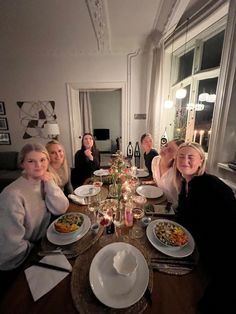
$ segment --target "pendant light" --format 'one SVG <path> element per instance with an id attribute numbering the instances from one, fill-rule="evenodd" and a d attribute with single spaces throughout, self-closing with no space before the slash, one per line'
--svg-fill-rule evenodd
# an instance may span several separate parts
<path id="1" fill-rule="evenodd" d="M 176 98 L 178 99 L 182 99 L 186 97 L 187 93 L 187 92 L 186 88 L 183 87 L 183 83 L 181 83 L 180 87 L 176 92 Z M 183 61 L 186 55 L 186 50 L 187 40 L 188 26 L 189 18 L 187 18 L 185 38 L 184 50 Z M 182 77 L 181 80 L 183 79 Z"/>

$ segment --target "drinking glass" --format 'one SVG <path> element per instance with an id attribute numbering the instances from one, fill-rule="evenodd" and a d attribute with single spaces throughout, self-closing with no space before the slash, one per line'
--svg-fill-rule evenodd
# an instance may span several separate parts
<path id="1" fill-rule="evenodd" d="M 92 214 L 93 212 L 93 217 L 92 219 L 95 223 L 96 219 L 97 212 L 99 209 L 99 203 L 96 199 L 92 201 L 88 204 L 88 209 Z"/>

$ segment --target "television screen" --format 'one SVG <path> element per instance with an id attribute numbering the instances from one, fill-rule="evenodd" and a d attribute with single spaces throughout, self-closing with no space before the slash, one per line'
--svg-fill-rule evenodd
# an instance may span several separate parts
<path id="1" fill-rule="evenodd" d="M 110 130 L 108 129 L 94 129 L 94 134 L 93 134 L 96 140 L 106 140 L 110 139 Z"/>

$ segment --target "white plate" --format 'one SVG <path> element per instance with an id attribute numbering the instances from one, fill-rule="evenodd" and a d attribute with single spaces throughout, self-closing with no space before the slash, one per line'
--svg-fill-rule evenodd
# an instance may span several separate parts
<path id="1" fill-rule="evenodd" d="M 138 194 L 147 198 L 158 198 L 162 196 L 163 195 L 163 191 L 159 188 L 154 186 L 148 185 L 140 185 L 136 190 L 136 191 Z"/>
<path id="2" fill-rule="evenodd" d="M 108 176 L 109 174 L 109 170 L 107 169 L 101 169 L 94 171 L 93 175 L 94 174 L 96 176 Z"/>
<path id="3" fill-rule="evenodd" d="M 88 231 L 90 229 L 91 223 L 89 217 L 81 213 L 80 213 L 84 218 L 83 229 L 79 232 L 72 235 L 65 234 L 65 236 L 57 233 L 56 232 L 54 229 L 54 223 L 58 218 L 53 221 L 50 225 L 47 230 L 47 237 L 50 242 L 57 245 L 65 245 L 70 244 L 77 241 L 83 237 Z"/>
<path id="4" fill-rule="evenodd" d="M 137 177 L 140 178 L 148 177 L 149 176 L 149 172 L 144 170 L 145 169 L 137 169 Z"/>
<path id="5" fill-rule="evenodd" d="M 160 242 L 155 236 L 153 230 L 154 227 L 157 222 L 157 220 L 153 220 L 148 226 L 146 230 L 146 232 L 148 239 L 153 246 L 158 250 L 163 253 L 169 256 L 180 258 L 186 257 L 192 254 L 192 251 L 193 253 L 195 247 L 195 243 L 193 238 L 189 231 L 179 224 L 175 223 L 177 225 L 181 226 L 187 234 L 189 240 L 187 245 L 181 248 L 177 248 L 168 247 Z M 158 222 L 165 221 L 169 221 L 171 220 L 163 219 L 158 219 Z"/>
<path id="6" fill-rule="evenodd" d="M 80 197 L 88 197 L 97 195 L 100 191 L 101 190 L 100 187 L 96 187 L 92 185 L 83 185 L 79 187 L 74 190 L 74 194 L 75 194 Z"/>
<path id="7" fill-rule="evenodd" d="M 104 304 L 113 308 L 126 308 L 138 302 L 144 294 L 149 282 L 149 271 L 147 263 L 141 252 L 135 247 L 127 243 L 121 242 L 116 242 L 103 247 L 95 256 L 90 267 L 89 278 L 91 287 L 96 297 Z M 129 251 L 136 257 L 138 265 L 136 271 L 129 276 L 124 276 L 117 273 L 113 266 L 113 258 L 119 250 L 123 250 L 125 249 Z"/>

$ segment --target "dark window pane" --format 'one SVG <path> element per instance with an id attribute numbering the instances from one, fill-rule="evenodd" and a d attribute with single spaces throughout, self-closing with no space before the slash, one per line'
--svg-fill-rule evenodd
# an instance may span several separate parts
<path id="1" fill-rule="evenodd" d="M 203 46 L 203 53 L 202 57 L 201 70 L 208 69 L 220 66 L 221 57 L 223 44 L 224 36 L 224 31 L 223 31 L 211 38 L 206 41 Z"/>
<path id="2" fill-rule="evenodd" d="M 207 101 L 198 101 L 199 103 L 204 104 L 204 109 L 201 111 L 196 111 L 195 124 L 195 130 L 197 130 L 199 135 L 200 130 L 204 131 L 202 141 L 202 145 L 206 153 L 208 151 L 208 147 L 212 120 L 214 108 L 214 102 L 209 102 L 209 100 Z M 203 93 L 208 93 L 209 95 L 214 94 L 216 94 L 216 90 L 218 78 L 214 78 L 210 79 L 206 79 L 199 82 L 198 97 L 199 100 L 199 95 Z"/>
<path id="3" fill-rule="evenodd" d="M 192 50 L 180 57 L 179 62 L 178 81 L 178 82 L 191 75 L 192 74 L 193 60 L 194 54 L 194 50 Z"/>

